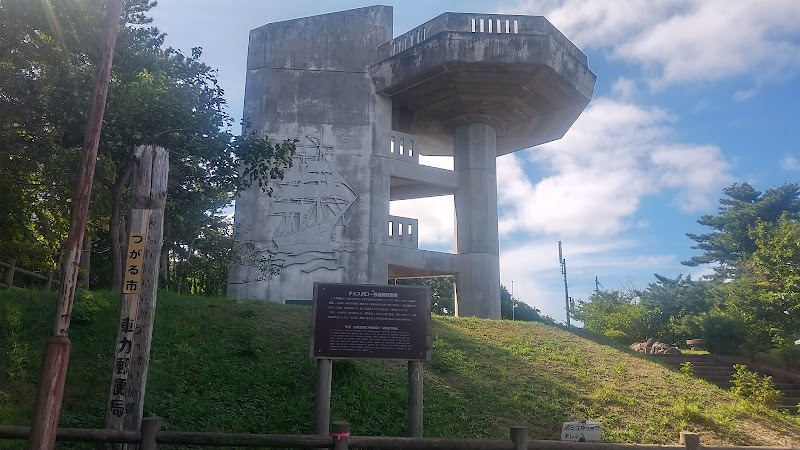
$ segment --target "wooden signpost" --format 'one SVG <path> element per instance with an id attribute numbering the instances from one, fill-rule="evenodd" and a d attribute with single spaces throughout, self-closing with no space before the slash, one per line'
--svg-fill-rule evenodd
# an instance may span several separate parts
<path id="1" fill-rule="evenodd" d="M 115 345 L 110 392 L 106 413 L 106 428 L 120 430 L 139 431 L 142 421 L 143 407 L 157 294 L 159 259 L 163 238 L 163 222 L 167 188 L 168 152 L 160 147 L 144 146 L 136 148 L 138 167 L 134 182 L 131 218 L 131 231 L 128 238 L 120 314 Z M 127 448 L 127 444 L 117 444 L 114 448 Z"/>
<path id="2" fill-rule="evenodd" d="M 374 285 L 359 285 L 324 283 L 315 283 L 312 318 L 311 356 L 318 359 L 317 381 L 315 403 L 315 434 L 327 434 L 330 421 L 330 406 L 332 359 L 387 359 L 408 361 L 408 436 L 422 438 L 423 377 L 423 361 L 430 360 L 430 288 L 426 286 Z"/>

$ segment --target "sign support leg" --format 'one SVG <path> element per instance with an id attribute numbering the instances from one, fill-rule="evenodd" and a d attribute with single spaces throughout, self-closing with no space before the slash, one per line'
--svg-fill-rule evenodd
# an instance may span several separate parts
<path id="1" fill-rule="evenodd" d="M 318 435 L 328 435 L 329 433 L 332 369 L 332 359 L 317 359 L 317 371 L 315 401 L 315 418 L 314 433 Z"/>
<path id="2" fill-rule="evenodd" d="M 423 361 L 408 361 L 408 410 L 407 414 L 408 436 L 413 437 L 423 437 Z"/>

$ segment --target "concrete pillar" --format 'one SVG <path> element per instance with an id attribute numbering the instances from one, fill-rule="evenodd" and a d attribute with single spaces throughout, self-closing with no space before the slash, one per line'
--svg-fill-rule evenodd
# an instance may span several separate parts
<path id="1" fill-rule="evenodd" d="M 456 315 L 500 319 L 499 256 L 496 166 L 496 133 L 492 127 L 484 123 L 468 123 L 457 128 L 454 137 L 454 169 L 458 175 L 459 187 L 455 194 L 456 228 L 456 252 L 458 256 L 459 273 L 456 279 Z"/>

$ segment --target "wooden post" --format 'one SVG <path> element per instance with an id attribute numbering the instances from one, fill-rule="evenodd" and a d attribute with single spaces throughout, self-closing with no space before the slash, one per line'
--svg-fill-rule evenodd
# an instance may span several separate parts
<path id="1" fill-rule="evenodd" d="M 46 283 L 45 290 L 50 290 L 52 286 L 53 280 L 54 275 L 52 271 L 48 271 L 50 272 L 47 272 L 47 279 Z"/>
<path id="2" fill-rule="evenodd" d="M 680 436 L 679 445 L 683 445 L 688 450 L 700 450 L 700 434 L 691 432 L 681 431 Z"/>
<path id="3" fill-rule="evenodd" d="M 15 269 L 16 261 L 15 257 L 9 260 L 9 268 L 5 270 L 4 278 L 4 282 L 10 289 L 13 285 L 13 281 Z"/>
<path id="4" fill-rule="evenodd" d="M 156 440 L 157 433 L 159 432 L 162 425 L 162 419 L 159 417 L 148 417 L 143 419 L 141 430 L 141 442 L 139 450 L 158 450 L 159 446 Z"/>
<path id="5" fill-rule="evenodd" d="M 114 52 L 121 12 L 122 0 L 108 0 L 104 25 L 102 49 L 94 83 L 94 89 L 83 146 L 83 152 L 74 193 L 69 234 L 64 247 L 57 310 L 52 335 L 46 345 L 37 394 L 28 448 L 32 450 L 50 450 L 54 449 L 70 348 L 68 333 L 74 301 L 80 252 L 85 231 L 93 180 Z"/>
<path id="6" fill-rule="evenodd" d="M 407 423 L 407 431 L 409 437 L 423 437 L 423 361 L 408 361 L 408 400 Z"/>
<path id="7" fill-rule="evenodd" d="M 345 421 L 334 421 L 331 425 L 331 435 L 334 439 L 334 450 L 348 450 L 348 438 L 350 434 L 350 424 Z"/>
<path id="8" fill-rule="evenodd" d="M 167 190 L 168 154 L 162 147 L 142 146 L 136 149 L 137 169 L 134 180 L 131 216 L 131 232 L 129 236 L 119 320 L 118 324 L 108 408 L 106 412 L 106 428 L 133 431 L 139 430 L 142 426 L 143 407 L 151 344 L 153 323 L 156 308 L 159 260 L 162 245 L 163 221 Z M 128 444 L 115 446 L 115 448 L 126 449 Z"/>
<path id="9" fill-rule="evenodd" d="M 510 436 L 515 446 L 515 450 L 528 450 L 528 433 L 527 426 L 512 426 L 510 430 Z"/>
<path id="10" fill-rule="evenodd" d="M 315 418 L 314 433 L 318 435 L 328 435 L 328 430 L 330 419 L 331 379 L 332 380 L 332 359 L 317 359 L 317 370 L 314 413 L 315 413 Z"/>

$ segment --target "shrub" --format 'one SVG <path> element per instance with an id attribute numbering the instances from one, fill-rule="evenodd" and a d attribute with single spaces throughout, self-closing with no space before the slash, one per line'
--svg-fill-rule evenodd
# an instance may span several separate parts
<path id="1" fill-rule="evenodd" d="M 745 365 L 737 364 L 733 366 L 735 371 L 732 377 L 732 384 L 731 391 L 736 394 L 751 401 L 756 404 L 760 404 L 772 407 L 776 405 L 780 399 L 782 393 L 776 389 L 771 376 L 762 376 L 748 370 Z"/>
<path id="2" fill-rule="evenodd" d="M 683 362 L 680 366 L 680 372 L 685 375 L 688 376 L 693 376 L 694 374 L 693 364 L 691 362 L 687 361 Z"/>
<path id="3" fill-rule="evenodd" d="M 737 354 L 746 340 L 747 332 L 744 325 L 739 320 L 724 314 L 718 312 L 706 315 L 702 320 L 703 330 L 703 344 L 711 353 L 728 354 Z"/>
<path id="4" fill-rule="evenodd" d="M 790 345 L 781 348 L 777 350 L 778 356 L 788 369 L 796 370 L 800 370 L 800 345 Z"/>

